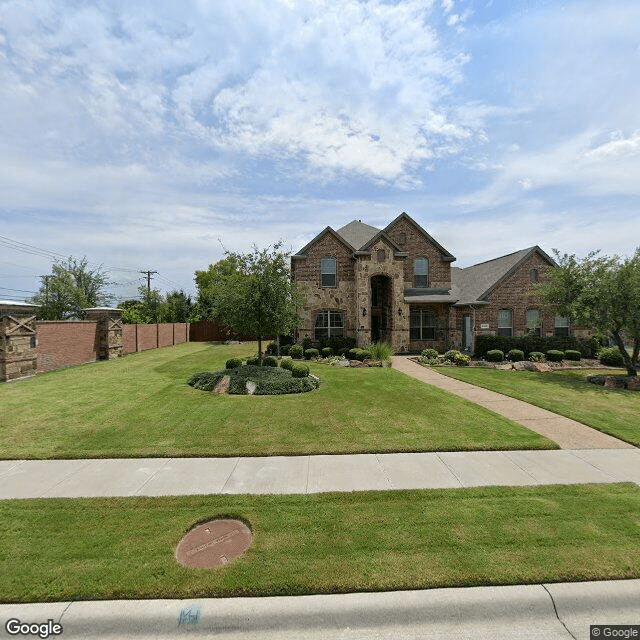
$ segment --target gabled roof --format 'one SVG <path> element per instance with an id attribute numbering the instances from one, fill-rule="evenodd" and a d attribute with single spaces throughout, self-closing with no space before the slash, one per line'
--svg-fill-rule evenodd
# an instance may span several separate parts
<path id="1" fill-rule="evenodd" d="M 368 251 L 379 239 L 383 239 L 393 248 L 394 252 L 403 255 L 409 255 L 404 253 L 403 249 L 390 239 L 388 235 L 382 230 L 380 230 L 365 244 L 361 247 L 360 251 Z"/>
<path id="2" fill-rule="evenodd" d="M 451 267 L 452 293 L 459 298 L 459 305 L 477 302 L 486 302 L 486 297 L 503 281 L 507 278 L 524 262 L 536 252 L 551 265 L 556 265 L 553 261 L 538 245 L 465 268 Z"/>
<path id="3" fill-rule="evenodd" d="M 329 233 L 334 237 L 348 249 L 352 252 L 355 252 L 355 248 L 345 238 L 335 231 L 328 225 L 325 229 L 316 236 L 296 254 L 291 256 L 291 259 L 306 259 L 308 249 L 326 234 Z"/>
<path id="4" fill-rule="evenodd" d="M 441 252 L 443 261 L 452 262 L 457 259 L 432 237 L 414 220 L 405 212 L 403 212 L 395 219 L 384 229 L 385 233 L 388 233 L 393 226 L 398 222 L 403 219 L 407 220 L 411 224 L 423 234 L 427 240 L 435 246 Z"/>
<path id="5" fill-rule="evenodd" d="M 365 245 L 382 230 L 364 223 L 359 220 L 354 220 L 336 231 L 346 242 L 357 250 L 361 249 Z"/>

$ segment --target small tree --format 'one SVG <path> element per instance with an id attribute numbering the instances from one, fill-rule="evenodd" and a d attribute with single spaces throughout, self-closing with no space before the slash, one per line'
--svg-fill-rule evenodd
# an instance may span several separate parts
<path id="1" fill-rule="evenodd" d="M 549 268 L 547 272 L 549 282 L 534 285 L 536 292 L 542 295 L 547 303 L 554 304 L 560 314 L 569 317 L 578 324 L 584 325 L 611 336 L 620 351 L 629 376 L 637 376 L 640 347 L 640 247 L 631 258 L 598 256 L 599 252 L 592 252 L 580 261 L 573 255 L 561 255 L 554 249 L 558 266 Z M 625 338 L 632 341 L 632 353 L 627 352 Z"/>
<path id="2" fill-rule="evenodd" d="M 259 341 L 258 350 L 262 356 L 262 341 L 265 335 L 274 334 L 288 334 L 300 325 L 302 320 L 299 314 L 304 298 L 296 284 L 291 281 L 287 254 L 279 252 L 282 243 L 278 243 L 271 247 L 260 250 L 255 246 L 251 253 L 243 254 L 226 252 L 226 257 L 223 261 L 225 270 L 231 265 L 236 265 L 235 269 L 219 277 L 210 293 L 214 318 L 240 333 L 257 335 Z"/>
<path id="3" fill-rule="evenodd" d="M 71 257 L 65 261 L 56 261 L 52 267 L 52 274 L 42 277 L 42 283 L 38 292 L 30 301 L 40 305 L 37 314 L 40 319 L 55 320 L 66 319 L 73 316 L 84 317 L 83 309 L 98 306 L 107 306 L 114 302 L 114 296 L 105 292 L 106 287 L 111 284 L 100 267 L 90 270 L 86 257 L 79 260 Z"/>

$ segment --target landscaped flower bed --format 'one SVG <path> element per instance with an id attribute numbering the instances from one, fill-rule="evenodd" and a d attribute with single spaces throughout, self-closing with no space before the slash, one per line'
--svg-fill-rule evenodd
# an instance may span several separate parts
<path id="1" fill-rule="evenodd" d="M 291 370 L 267 366 L 263 367 L 252 365 L 243 365 L 238 367 L 228 368 L 214 372 L 206 372 L 196 373 L 188 380 L 188 384 L 196 389 L 218 393 L 227 393 L 233 395 L 274 395 L 300 393 L 311 391 L 318 388 L 320 382 L 317 377 L 310 375 L 306 365 L 295 365 Z"/>

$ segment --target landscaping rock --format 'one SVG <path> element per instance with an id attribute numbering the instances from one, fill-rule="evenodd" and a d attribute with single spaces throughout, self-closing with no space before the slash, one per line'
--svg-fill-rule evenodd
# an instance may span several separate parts
<path id="1" fill-rule="evenodd" d="M 551 371 L 551 367 L 546 363 L 540 363 L 532 362 L 527 364 L 531 367 L 528 370 L 536 372 L 547 372 Z"/>
<path id="2" fill-rule="evenodd" d="M 626 388 L 626 379 L 615 376 L 605 376 L 604 385 L 605 388 L 614 389 L 622 389 Z"/>
<path id="3" fill-rule="evenodd" d="M 245 386 L 249 395 L 253 395 L 255 393 L 256 387 L 256 383 L 250 380 L 247 380 Z"/>
<path id="4" fill-rule="evenodd" d="M 495 365 L 495 368 L 498 370 L 511 370 L 513 369 L 513 365 L 511 363 L 507 363 L 505 364 L 499 364 Z"/>
<path id="5" fill-rule="evenodd" d="M 365 366 L 364 363 L 358 360 L 349 360 L 349 366 L 352 367 L 361 367 Z"/>
<path id="6" fill-rule="evenodd" d="M 230 382 L 230 376 L 224 375 L 214 388 L 213 392 L 217 394 L 224 394 L 228 393 Z"/>
<path id="7" fill-rule="evenodd" d="M 344 367 L 348 367 L 351 365 L 350 364 L 349 360 L 345 359 L 340 360 L 334 361 L 333 365 L 335 366 Z"/>
<path id="8" fill-rule="evenodd" d="M 513 368 L 517 371 L 531 370 L 530 369 L 528 365 L 533 363 L 529 363 L 525 361 L 516 361 L 518 362 L 513 363 Z"/>
<path id="9" fill-rule="evenodd" d="M 627 389 L 629 390 L 640 391 L 640 377 L 635 376 L 637 377 L 632 377 L 628 378 L 627 385 Z"/>

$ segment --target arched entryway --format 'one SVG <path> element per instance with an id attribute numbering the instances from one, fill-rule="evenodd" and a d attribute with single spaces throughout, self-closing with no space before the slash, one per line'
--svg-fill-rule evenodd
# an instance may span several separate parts
<path id="1" fill-rule="evenodd" d="M 371 277 L 371 338 L 372 342 L 391 341 L 392 317 L 392 286 L 391 277 L 384 275 L 376 275 Z"/>

